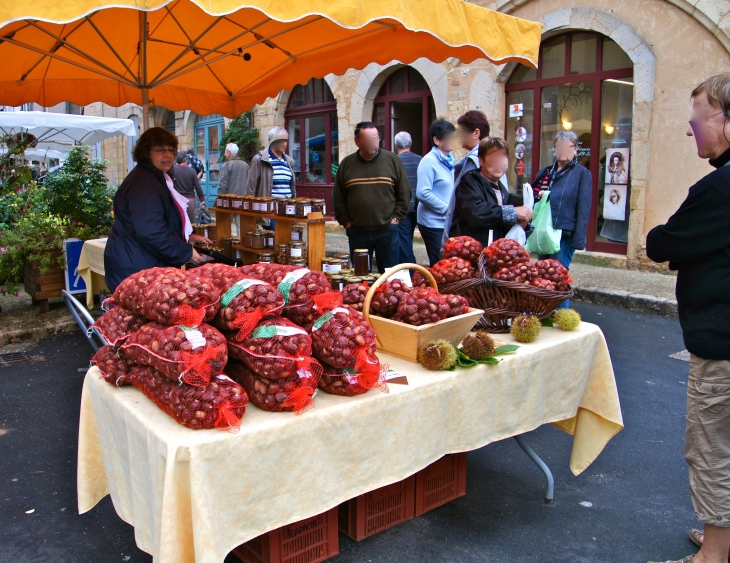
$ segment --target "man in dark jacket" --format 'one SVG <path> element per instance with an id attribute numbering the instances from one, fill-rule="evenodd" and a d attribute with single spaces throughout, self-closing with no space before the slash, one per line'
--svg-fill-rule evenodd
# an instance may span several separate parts
<path id="1" fill-rule="evenodd" d="M 113 204 L 114 220 L 104 253 L 105 278 L 108 288 L 113 292 L 122 280 L 132 274 L 151 267 L 180 266 L 187 262 L 202 263 L 206 260 L 190 244 L 199 241 L 210 243 L 209 239 L 190 233 L 190 228 L 183 205 L 179 204 L 174 195 L 173 167 L 177 146 L 177 138 L 165 129 L 157 127 L 148 130 L 139 138 L 132 154 L 137 164 L 127 176 L 115 194 Z M 184 198 L 177 194 L 184 204 Z"/>
<path id="2" fill-rule="evenodd" d="M 676 290 L 680 323 L 690 360 L 684 457 L 689 465 L 690 490 L 697 519 L 704 524 L 704 531 L 690 530 L 690 539 L 703 546 L 698 554 L 680 561 L 693 563 L 718 563 L 727 561 L 730 547 L 730 231 L 728 224 L 730 207 L 730 73 L 722 73 L 700 84 L 692 93 L 693 109 L 687 136 L 694 136 L 700 158 L 708 160 L 715 170 L 690 187 L 687 198 L 667 223 L 653 228 L 647 236 L 646 253 L 655 262 L 669 262 L 669 268 L 678 272 Z"/>

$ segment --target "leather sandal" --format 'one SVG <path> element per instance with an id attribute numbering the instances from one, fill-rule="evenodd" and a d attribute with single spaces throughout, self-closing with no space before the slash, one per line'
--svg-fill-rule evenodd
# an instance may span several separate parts
<path id="1" fill-rule="evenodd" d="M 697 529 L 690 529 L 688 533 L 689 539 L 696 545 L 701 548 L 703 543 L 704 537 L 704 531 Z M 730 563 L 730 551 L 728 559 L 729 563 Z"/>

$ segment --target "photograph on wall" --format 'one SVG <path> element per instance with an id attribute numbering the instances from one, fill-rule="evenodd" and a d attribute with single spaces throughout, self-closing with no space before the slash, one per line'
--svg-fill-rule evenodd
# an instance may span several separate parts
<path id="1" fill-rule="evenodd" d="M 516 145 L 514 153 L 516 158 L 520 160 L 524 159 L 526 148 L 524 144 L 520 143 Z"/>
<path id="2" fill-rule="evenodd" d="M 603 201 L 603 217 L 605 220 L 626 221 L 626 208 L 628 196 L 628 185 L 615 184 L 606 186 Z"/>
<path id="3" fill-rule="evenodd" d="M 516 139 L 517 143 L 524 143 L 527 138 L 528 132 L 526 128 L 522 125 L 518 125 L 516 128 Z"/>
<path id="4" fill-rule="evenodd" d="M 629 159 L 630 149 L 626 148 L 610 148 L 606 150 L 606 163 L 607 161 L 606 171 L 605 184 L 622 185 L 628 184 L 629 174 Z"/>

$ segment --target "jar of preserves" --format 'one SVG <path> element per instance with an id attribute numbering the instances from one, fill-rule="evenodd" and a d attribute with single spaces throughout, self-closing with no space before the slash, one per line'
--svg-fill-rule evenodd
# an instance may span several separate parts
<path id="1" fill-rule="evenodd" d="M 288 244 L 280 244 L 277 246 L 276 257 L 276 262 L 279 264 L 288 264 Z"/>
<path id="2" fill-rule="evenodd" d="M 341 266 L 341 270 L 346 270 L 350 269 L 350 257 L 349 253 L 338 253 L 334 256 L 339 262 Z"/>
<path id="3" fill-rule="evenodd" d="M 332 275 L 330 278 L 331 287 L 333 291 L 342 291 L 345 285 L 343 276 L 339 275 Z"/>
<path id="4" fill-rule="evenodd" d="M 306 219 L 312 211 L 312 200 L 305 198 L 297 198 L 296 203 L 296 211 L 295 216 L 298 218 L 302 218 Z"/>
<path id="5" fill-rule="evenodd" d="M 241 211 L 245 211 L 247 212 L 251 211 L 251 200 L 252 196 L 245 195 L 247 196 L 241 196 Z"/>
<path id="6" fill-rule="evenodd" d="M 326 199 L 311 199 L 312 212 L 319 212 L 326 216 Z"/>
<path id="7" fill-rule="evenodd" d="M 290 259 L 289 264 L 295 266 L 299 266 L 306 267 L 307 265 L 307 260 L 304 258 L 293 258 L 295 259 Z"/>
<path id="8" fill-rule="evenodd" d="M 328 272 L 335 274 L 340 274 L 342 269 L 341 266 L 341 262 L 336 258 L 328 258 L 327 261 Z M 323 272 L 324 270 L 324 260 L 323 262 Z"/>
<path id="9" fill-rule="evenodd" d="M 291 264 L 293 259 L 299 259 L 304 258 L 304 244 L 301 242 L 293 241 L 289 243 L 288 254 L 289 263 Z"/>
<path id="10" fill-rule="evenodd" d="M 265 248 L 270 249 L 275 248 L 274 240 L 275 234 L 273 230 L 263 230 L 265 244 Z"/>
<path id="11" fill-rule="evenodd" d="M 265 236 L 263 231 L 256 231 L 251 233 L 252 237 L 252 243 L 250 248 L 255 249 L 265 249 Z"/>
<path id="12" fill-rule="evenodd" d="M 354 249 L 354 263 L 355 275 L 358 276 L 369 275 L 371 268 L 370 259 L 370 255 L 368 249 Z"/>
<path id="13" fill-rule="evenodd" d="M 233 239 L 231 238 L 226 238 L 222 239 L 222 244 L 223 252 L 226 256 L 233 257 L 233 242 L 232 244 Z"/>
<path id="14" fill-rule="evenodd" d="M 296 241 L 298 242 L 303 241 L 304 237 L 304 228 L 300 226 L 293 226 L 292 228 L 291 239 L 292 241 Z"/>
<path id="15" fill-rule="evenodd" d="M 261 253 L 257 253 L 257 261 L 260 263 L 275 263 L 275 253 L 273 252 L 259 252 Z"/>
<path id="16" fill-rule="evenodd" d="M 280 198 L 276 200 L 277 209 L 276 212 L 279 216 L 295 216 L 295 201 L 291 198 Z"/>
<path id="17" fill-rule="evenodd" d="M 249 232 L 247 232 L 243 234 L 243 246 L 247 247 L 248 248 L 252 248 L 253 242 L 253 231 Z"/>
<path id="18" fill-rule="evenodd" d="M 231 209 L 239 211 L 242 210 L 243 198 L 243 196 L 237 195 L 233 195 L 229 196 L 230 206 Z"/>
<path id="19" fill-rule="evenodd" d="M 271 197 L 260 197 L 259 200 L 259 212 L 263 214 L 270 214 L 275 212 L 275 208 L 276 202 L 275 198 Z"/>

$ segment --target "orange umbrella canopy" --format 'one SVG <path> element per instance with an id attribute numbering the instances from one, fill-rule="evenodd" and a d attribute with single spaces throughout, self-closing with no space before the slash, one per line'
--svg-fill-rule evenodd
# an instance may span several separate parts
<path id="1" fill-rule="evenodd" d="M 0 103 L 14 106 L 33 101 L 47 107 L 66 100 L 83 106 L 99 100 L 115 107 L 129 102 L 142 105 L 150 101 L 172 110 L 190 109 L 199 114 L 219 113 L 232 118 L 284 89 L 330 73 L 343 74 L 349 69 L 398 60 L 407 64 L 422 56 L 438 62 L 453 56 L 466 63 L 482 57 L 499 64 L 514 61 L 536 67 L 542 25 L 489 10 L 460 0 L 325 0 L 314 5 L 304 0 L 203 0 L 117 0 L 113 6 L 101 0 L 35 0 L 31 2 L 5 2 L 0 5 Z"/>

